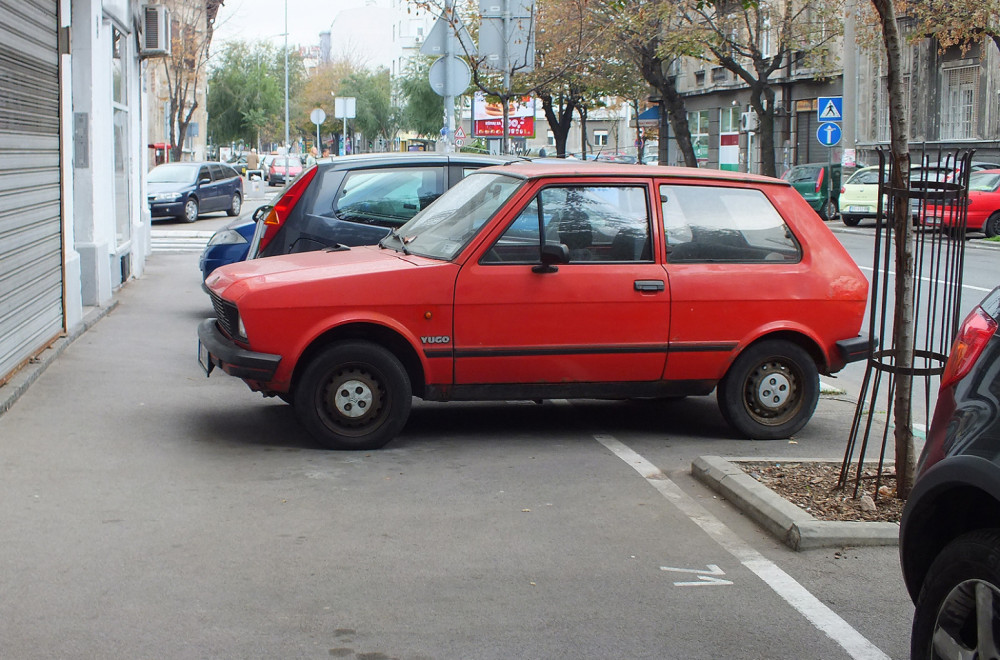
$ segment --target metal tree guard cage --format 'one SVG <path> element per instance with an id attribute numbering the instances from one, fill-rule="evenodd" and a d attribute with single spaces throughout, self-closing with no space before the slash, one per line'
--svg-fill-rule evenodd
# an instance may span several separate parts
<path id="1" fill-rule="evenodd" d="M 881 338 L 883 347 L 876 345 L 868 360 L 852 424 L 838 484 L 844 490 L 853 481 L 855 499 L 864 494 L 864 467 L 879 402 L 886 406 L 876 473 L 871 494 L 877 500 L 884 475 L 886 452 L 892 420 L 897 376 L 908 373 L 914 377 L 913 396 L 917 394 L 919 381 L 923 383 L 924 411 L 924 429 L 929 426 L 934 379 L 943 372 L 949 350 L 959 327 L 967 220 L 969 179 L 973 150 L 944 155 L 939 149 L 936 161 L 930 161 L 925 150 L 917 170 L 909 168 L 908 214 L 915 225 L 913 252 L 913 365 L 907 369 L 898 363 L 899 347 L 894 345 L 891 310 L 895 292 L 888 282 L 894 276 L 895 252 L 892 222 L 895 200 L 890 182 L 897 164 L 891 154 L 879 149 L 879 193 L 874 247 L 869 316 L 869 336 Z"/>

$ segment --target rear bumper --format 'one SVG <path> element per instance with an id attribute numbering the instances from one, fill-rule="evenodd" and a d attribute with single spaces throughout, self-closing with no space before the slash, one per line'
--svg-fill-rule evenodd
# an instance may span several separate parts
<path id="1" fill-rule="evenodd" d="M 877 339 L 873 341 L 867 334 L 861 334 L 854 338 L 837 341 L 836 344 L 838 354 L 844 364 L 866 359 L 870 357 L 874 347 L 877 343 Z"/>
<path id="2" fill-rule="evenodd" d="M 265 382 L 271 381 L 281 360 L 281 356 L 250 351 L 238 346 L 220 331 L 214 318 L 203 320 L 198 328 L 199 346 L 207 351 L 207 365 L 203 365 L 208 373 L 216 366 L 229 375 L 246 380 Z"/>

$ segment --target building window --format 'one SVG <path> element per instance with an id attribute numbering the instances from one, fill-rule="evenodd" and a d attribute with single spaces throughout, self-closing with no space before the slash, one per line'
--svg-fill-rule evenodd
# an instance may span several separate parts
<path id="1" fill-rule="evenodd" d="M 553 131 L 549 130 L 547 132 L 547 146 L 556 146 L 556 142 L 555 137 Z"/>
<path id="2" fill-rule="evenodd" d="M 696 86 L 701 87 L 705 86 L 705 79 L 706 75 L 704 70 L 700 70 L 695 72 L 695 80 Z"/>
<path id="3" fill-rule="evenodd" d="M 594 130 L 594 144 L 597 146 L 608 146 L 609 142 L 609 135 L 607 130 Z"/>
<path id="4" fill-rule="evenodd" d="M 727 70 L 722 67 L 713 67 L 712 72 L 712 83 L 721 83 L 726 81 L 727 77 Z"/>
<path id="5" fill-rule="evenodd" d="M 878 99 L 878 123 L 876 129 L 876 140 L 880 142 L 889 142 L 891 138 L 889 119 L 890 100 L 888 90 L 888 76 L 881 76 Z M 907 122 L 910 138 L 914 135 L 912 118 L 910 110 L 911 98 L 911 78 L 908 74 L 902 76 L 902 84 L 904 91 L 904 116 Z"/>
<path id="6" fill-rule="evenodd" d="M 978 104 L 979 66 L 969 66 L 944 71 L 942 75 L 943 82 L 941 115 L 942 119 L 941 139 L 972 139 L 978 137 Z"/>
<path id="7" fill-rule="evenodd" d="M 708 159 L 709 129 L 709 110 L 703 110 L 695 112 L 689 112 L 688 117 L 689 129 L 696 158 L 700 163 L 706 163 Z"/>

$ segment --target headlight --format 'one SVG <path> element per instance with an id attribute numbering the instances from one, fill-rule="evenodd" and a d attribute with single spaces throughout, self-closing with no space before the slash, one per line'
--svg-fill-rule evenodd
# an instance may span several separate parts
<path id="1" fill-rule="evenodd" d="M 175 201 L 182 197 L 184 193 L 160 193 L 153 195 L 154 201 Z"/>
<path id="2" fill-rule="evenodd" d="M 231 229 L 217 231 L 210 239 L 207 244 L 209 246 L 215 245 L 234 244 L 246 243 L 247 241 L 240 233 Z"/>
<path id="3" fill-rule="evenodd" d="M 241 316 L 237 316 L 237 330 L 239 337 L 245 341 L 247 339 L 247 335 L 243 320 Z"/>

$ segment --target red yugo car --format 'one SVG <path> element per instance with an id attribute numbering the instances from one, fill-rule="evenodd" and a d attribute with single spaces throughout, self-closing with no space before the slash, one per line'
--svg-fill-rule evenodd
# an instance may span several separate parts
<path id="1" fill-rule="evenodd" d="M 831 373 L 869 354 L 869 340 L 860 334 L 869 284 L 846 251 L 798 193 L 782 180 L 707 170 L 611 164 L 515 163 L 474 172 L 377 245 L 271 257 L 220 267 L 205 280 L 218 316 L 199 325 L 199 360 L 208 374 L 216 367 L 245 381 L 252 390 L 293 403 L 300 421 L 327 447 L 343 449 L 373 449 L 388 443 L 405 426 L 413 395 L 431 401 L 572 398 L 618 399 L 706 395 L 716 388 L 723 417 L 743 436 L 760 439 L 788 437 L 808 423 L 819 398 L 819 373 Z"/>
<path id="2" fill-rule="evenodd" d="M 966 229 L 970 231 L 982 231 L 989 237 L 1000 236 L 1000 169 L 971 172 L 969 179 L 969 205 L 967 211 Z M 960 219 L 956 218 L 956 207 L 947 205 L 929 205 L 921 218 L 922 224 L 947 230 L 953 228 Z"/>

